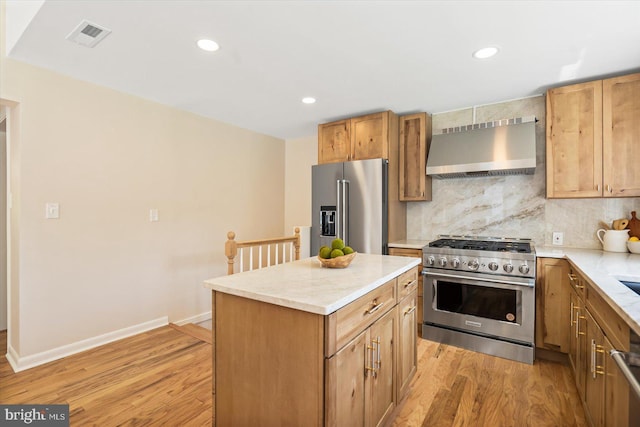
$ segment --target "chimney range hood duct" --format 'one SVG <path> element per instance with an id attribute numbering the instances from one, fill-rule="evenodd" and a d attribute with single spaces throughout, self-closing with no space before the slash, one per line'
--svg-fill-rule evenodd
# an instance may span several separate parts
<path id="1" fill-rule="evenodd" d="M 426 174 L 438 178 L 451 178 L 506 175 L 527 174 L 534 174 L 536 165 L 536 155 L 535 116 L 520 118 L 508 119 L 492 122 L 469 125 L 453 128 L 443 129 L 441 134 L 433 134 L 427 161 Z"/>

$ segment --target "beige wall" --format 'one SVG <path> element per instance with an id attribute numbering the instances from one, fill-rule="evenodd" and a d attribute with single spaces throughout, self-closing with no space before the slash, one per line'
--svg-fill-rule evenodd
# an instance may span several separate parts
<path id="1" fill-rule="evenodd" d="M 7 158 L 6 153 L 6 132 L 5 130 L 6 122 L 4 114 L 4 109 L 0 106 L 0 330 L 5 330 L 7 327 L 7 238 L 6 226 L 7 222 L 6 208 L 7 210 L 6 201 L 7 172 L 6 165 Z"/>
<path id="2" fill-rule="evenodd" d="M 174 109 L 1 57 L 0 98 L 18 102 L 20 137 L 13 184 L 19 185 L 14 198 L 13 223 L 19 225 L 11 236 L 17 239 L 15 259 L 20 259 L 12 296 L 16 319 L 10 344 L 21 358 L 165 316 L 174 322 L 209 311 L 210 295 L 201 285 L 203 280 L 226 272 L 223 246 L 228 230 L 235 230 L 240 238 L 257 238 L 279 235 L 283 232 L 285 151 L 284 141 Z M 44 219 L 46 202 L 60 203 L 60 219 Z M 158 208 L 160 221 L 149 222 L 149 208 Z"/>
<path id="3" fill-rule="evenodd" d="M 290 230 L 296 225 L 311 226 L 311 166 L 317 164 L 317 134 L 309 137 L 287 140 L 285 146 L 285 230 Z"/>

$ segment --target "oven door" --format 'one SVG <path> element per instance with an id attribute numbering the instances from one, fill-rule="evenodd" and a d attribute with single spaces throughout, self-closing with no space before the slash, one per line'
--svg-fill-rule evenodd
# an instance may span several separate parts
<path id="1" fill-rule="evenodd" d="M 496 276 L 479 273 L 435 271 L 431 269 L 424 269 L 424 323 L 470 333 L 501 338 L 507 340 L 529 344 L 534 343 L 535 305 L 535 279 Z"/>

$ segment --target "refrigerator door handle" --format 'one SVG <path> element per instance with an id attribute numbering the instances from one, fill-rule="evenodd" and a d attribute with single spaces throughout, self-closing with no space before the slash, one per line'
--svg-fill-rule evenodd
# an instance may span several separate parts
<path id="1" fill-rule="evenodd" d="M 343 223 L 342 214 L 342 185 L 341 180 L 337 180 L 336 183 L 337 187 L 336 188 L 336 208 L 335 229 L 335 233 L 337 238 L 342 238 L 342 221 Z"/>
<path id="2" fill-rule="evenodd" d="M 342 238 L 346 245 L 349 245 L 349 191 L 350 180 L 342 180 L 342 209 L 341 213 L 342 217 L 342 234 L 341 238 Z"/>

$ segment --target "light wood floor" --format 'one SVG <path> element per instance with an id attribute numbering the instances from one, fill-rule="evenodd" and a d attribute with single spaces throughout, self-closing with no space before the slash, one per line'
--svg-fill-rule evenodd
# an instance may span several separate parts
<path id="1" fill-rule="evenodd" d="M 25 403 L 37 404 L 70 403 L 71 426 L 207 426 L 211 424 L 211 346 L 196 337 L 200 334 L 190 326 L 185 331 L 167 326 L 15 374 L 3 356 L 0 361 L 0 404 Z M 398 409 L 393 426 L 581 426 L 586 425 L 582 408 L 568 366 L 550 361 L 538 361 L 532 366 L 472 352 L 424 340 L 418 340 L 418 371 L 413 381 L 411 392 Z M 6 354 L 6 333 L 0 333 L 0 354 Z"/>

